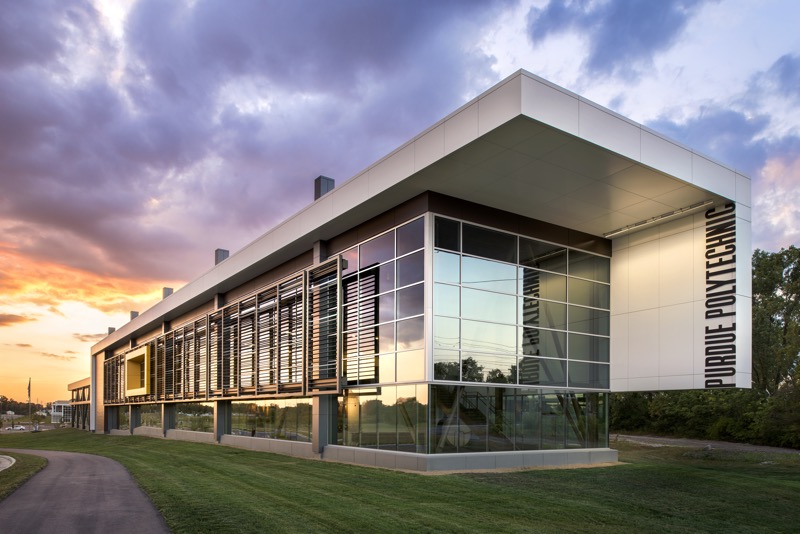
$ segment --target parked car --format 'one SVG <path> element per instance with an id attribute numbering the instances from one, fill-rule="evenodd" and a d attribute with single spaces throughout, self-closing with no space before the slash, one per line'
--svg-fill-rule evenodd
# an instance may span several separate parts
<path id="1" fill-rule="evenodd" d="M 26 427 L 22 425 L 14 425 L 10 427 L 6 427 L 5 430 L 22 430 L 22 431 L 26 430 Z"/>

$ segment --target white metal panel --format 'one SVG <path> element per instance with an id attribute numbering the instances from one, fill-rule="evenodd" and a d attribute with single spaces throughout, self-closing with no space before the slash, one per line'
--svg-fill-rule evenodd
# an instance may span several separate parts
<path id="1" fill-rule="evenodd" d="M 580 114 L 580 134 L 584 139 L 614 151 L 622 155 L 637 161 L 641 159 L 641 128 L 636 124 L 584 100 L 580 102 L 579 110 Z"/>
<path id="2" fill-rule="evenodd" d="M 522 80 L 522 112 L 544 123 L 576 136 L 580 134 L 580 103 L 578 97 L 539 80 L 524 76 Z"/>
<path id="3" fill-rule="evenodd" d="M 690 151 L 674 142 L 672 142 L 643 128 L 641 140 L 641 162 L 644 164 L 674 176 L 683 177 L 690 177 L 692 169 L 692 155 Z"/>
<path id="4" fill-rule="evenodd" d="M 728 168 L 722 166 L 701 155 L 694 153 L 692 157 L 692 180 L 695 185 L 712 192 L 723 196 L 732 200 L 736 198 L 736 180 L 734 171 Z"/>

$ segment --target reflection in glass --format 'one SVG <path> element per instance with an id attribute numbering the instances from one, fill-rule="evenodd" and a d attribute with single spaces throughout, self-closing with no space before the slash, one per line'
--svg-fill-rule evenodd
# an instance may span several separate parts
<path id="1" fill-rule="evenodd" d="M 566 333 L 560 331 L 529 328 L 519 328 L 520 340 L 521 354 L 533 356 L 542 356 L 562 359 L 566 357 L 567 350 L 566 337 Z"/>
<path id="2" fill-rule="evenodd" d="M 466 318 L 479 320 L 500 322 L 512 324 L 516 324 L 516 311 L 515 307 L 516 297 L 512 296 L 466 288 L 462 288 L 462 316 Z"/>
<path id="3" fill-rule="evenodd" d="M 519 273 L 521 293 L 525 296 L 565 302 L 567 293 L 567 277 L 565 276 L 527 268 L 519 268 Z"/>
<path id="4" fill-rule="evenodd" d="M 604 282 L 610 282 L 610 259 L 605 257 L 598 256 L 584 252 L 575 250 L 569 250 L 569 275 Z"/>
<path id="5" fill-rule="evenodd" d="M 569 359 L 574 360 L 582 360 L 596 362 L 609 362 L 609 346 L 610 342 L 609 338 L 569 333 Z"/>
<path id="6" fill-rule="evenodd" d="M 540 393 L 529 394 L 521 393 L 517 396 L 516 402 L 518 406 L 516 410 L 517 416 L 515 423 L 515 445 L 518 450 L 536 450 L 540 449 L 541 423 Z"/>
<path id="7" fill-rule="evenodd" d="M 139 407 L 140 413 L 139 411 L 140 426 L 159 428 L 162 426 L 161 421 L 161 406 L 157 404 L 150 404 L 146 405 L 142 405 Z"/>
<path id="8" fill-rule="evenodd" d="M 393 258 L 395 254 L 394 247 L 394 230 L 363 243 L 360 247 L 360 268 L 363 269 L 370 266 L 387 261 Z"/>
<path id="9" fill-rule="evenodd" d="M 565 446 L 565 419 L 563 405 L 564 407 L 564 393 L 560 394 L 553 394 L 543 395 L 541 399 L 541 409 L 542 449 L 563 449 Z"/>
<path id="10" fill-rule="evenodd" d="M 382 383 L 395 382 L 395 354 L 393 353 L 378 355 L 378 374 L 377 381 Z"/>
<path id="11" fill-rule="evenodd" d="M 555 272 L 566 273 L 566 264 L 567 252 L 565 247 L 558 245 L 551 244 L 526 238 L 520 236 L 519 243 L 519 263 L 526 266 Z"/>
<path id="12" fill-rule="evenodd" d="M 425 376 L 425 365 L 424 350 L 415 350 L 397 353 L 397 382 L 403 382 L 419 380 L 424 380 Z"/>
<path id="13" fill-rule="evenodd" d="M 424 251 L 420 251 L 401 258 L 397 260 L 397 279 L 398 287 L 402 287 L 417 282 L 422 281 L 424 277 Z"/>
<path id="14" fill-rule="evenodd" d="M 467 381 L 499 383 L 516 383 L 517 377 L 517 358 L 512 355 L 507 356 L 484 354 L 462 351 L 462 380 Z"/>
<path id="15" fill-rule="evenodd" d="M 460 222 L 439 217 L 436 217 L 434 223 L 435 231 L 434 247 L 460 252 Z"/>
<path id="16" fill-rule="evenodd" d="M 567 322 L 566 305 L 558 303 L 543 301 L 537 299 L 519 298 L 519 304 L 521 307 L 520 313 L 522 318 L 522 323 L 526 326 L 541 327 L 565 330 Z"/>
<path id="17" fill-rule="evenodd" d="M 418 284 L 397 291 L 397 318 L 399 319 L 423 313 L 424 303 L 424 284 Z"/>
<path id="18" fill-rule="evenodd" d="M 397 228 L 396 230 L 397 248 L 397 255 L 400 256 L 412 251 L 422 248 L 424 245 L 424 218 L 421 217 L 417 219 Z"/>
<path id="19" fill-rule="evenodd" d="M 511 263 L 516 263 L 517 253 L 516 235 L 476 226 L 465 223 L 462 225 L 463 233 L 463 253 Z"/>
<path id="20" fill-rule="evenodd" d="M 458 286 L 455 286 L 438 283 L 434 285 L 434 314 L 441 315 L 458 316 L 460 312 L 460 291 Z"/>
<path id="21" fill-rule="evenodd" d="M 542 358 L 526 357 L 519 357 L 519 384 L 529 385 L 552 386 L 557 386 L 564 387 L 566 384 L 566 362 L 563 360 L 554 360 Z"/>
<path id="22" fill-rule="evenodd" d="M 452 253 L 436 250 L 434 253 L 434 280 L 439 282 L 460 283 L 460 256 Z"/>
<path id="23" fill-rule="evenodd" d="M 342 265 L 342 276 L 353 273 L 357 272 L 358 268 L 358 247 L 354 247 L 349 249 L 341 254 L 343 262 Z"/>
<path id="24" fill-rule="evenodd" d="M 573 387 L 609 389 L 609 368 L 608 364 L 594 363 L 576 362 L 570 361 L 569 366 L 569 386 Z"/>
<path id="25" fill-rule="evenodd" d="M 424 348 L 424 325 L 423 316 L 397 322 L 397 350 L 403 350 L 420 348 Z"/>
<path id="26" fill-rule="evenodd" d="M 434 349 L 458 349 L 460 337 L 459 322 L 458 318 L 452 318 L 437 316 L 434 319 L 434 332 L 433 343 Z"/>
<path id="27" fill-rule="evenodd" d="M 516 354 L 517 328 L 511 325 L 502 325 L 494 323 L 471 321 L 466 319 L 462 321 L 462 332 L 461 337 L 462 349 L 472 350 L 482 352 L 496 352 Z"/>
<path id="28" fill-rule="evenodd" d="M 458 351 L 454 350 L 446 350 L 434 348 L 434 379 L 439 380 L 449 380 L 456 381 L 460 380 L 460 355 Z"/>
<path id="29" fill-rule="evenodd" d="M 203 432 L 212 432 L 213 428 L 213 403 L 185 403 L 177 405 L 176 429 Z"/>
<path id="30" fill-rule="evenodd" d="M 609 312 L 607 311 L 575 306 L 569 306 L 569 326 L 571 331 L 593 334 L 604 335 L 609 335 L 610 325 Z"/>
<path id="31" fill-rule="evenodd" d="M 509 293 L 516 293 L 516 266 L 483 259 L 464 256 L 462 260 L 462 284 L 473 288 L 494 291 Z"/>
<path id="32" fill-rule="evenodd" d="M 569 303 L 600 308 L 609 309 L 610 303 L 610 287 L 609 285 L 592 282 L 585 280 L 573 278 L 569 278 Z"/>
<path id="33" fill-rule="evenodd" d="M 390 352 L 395 350 L 395 336 L 394 332 L 395 326 L 394 322 L 378 326 L 378 347 L 380 353 Z"/>
<path id="34" fill-rule="evenodd" d="M 381 295 L 377 297 L 378 303 L 378 322 L 384 322 L 394 320 L 395 316 L 395 293 L 392 292 Z"/>

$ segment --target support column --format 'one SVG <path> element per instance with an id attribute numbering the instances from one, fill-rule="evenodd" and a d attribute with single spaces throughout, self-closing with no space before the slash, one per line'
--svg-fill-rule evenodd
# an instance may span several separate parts
<path id="1" fill-rule="evenodd" d="M 177 421 L 177 404 L 167 404 L 165 403 L 161 405 L 162 411 L 162 437 L 167 437 L 167 431 L 171 429 L 175 429 Z"/>
<path id="2" fill-rule="evenodd" d="M 337 406 L 337 397 L 334 395 L 321 395 L 313 397 L 312 405 L 312 452 L 319 454 L 323 452 L 324 448 L 330 441 L 332 429 L 336 428 Z"/>
<path id="3" fill-rule="evenodd" d="M 219 443 L 223 435 L 232 433 L 232 406 L 231 401 L 218 400 L 214 402 L 214 440 Z"/>
<path id="4" fill-rule="evenodd" d="M 129 421 L 130 429 L 130 433 L 134 435 L 134 430 L 136 427 L 141 426 L 141 405 L 131 405 L 130 408 Z"/>

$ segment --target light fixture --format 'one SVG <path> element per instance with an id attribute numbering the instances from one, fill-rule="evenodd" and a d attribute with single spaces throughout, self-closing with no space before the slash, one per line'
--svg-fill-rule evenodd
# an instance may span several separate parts
<path id="1" fill-rule="evenodd" d="M 714 203 L 714 201 L 709 199 L 701 202 L 666 213 L 641 221 L 631 224 L 603 234 L 605 238 L 611 238 L 631 231 L 638 230 L 646 226 L 672 218 L 681 215 L 687 214 L 701 209 Z"/>

